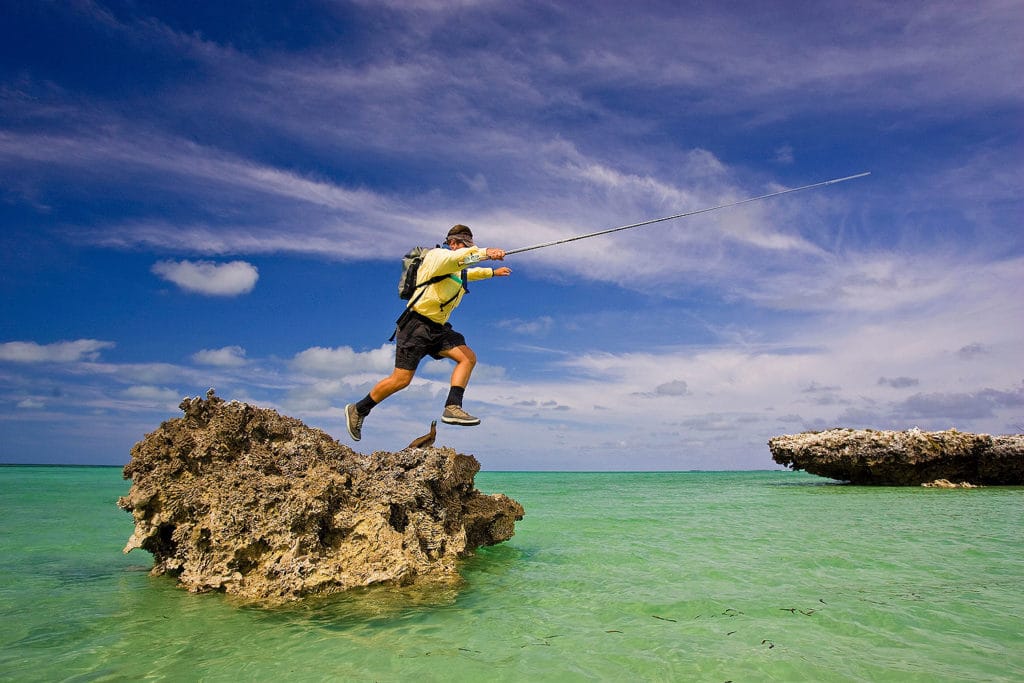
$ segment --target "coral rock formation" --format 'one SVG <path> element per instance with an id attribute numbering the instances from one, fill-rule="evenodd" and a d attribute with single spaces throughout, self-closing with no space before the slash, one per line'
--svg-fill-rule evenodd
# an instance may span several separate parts
<path id="1" fill-rule="evenodd" d="M 768 443 L 774 461 L 795 470 L 803 470 L 816 475 L 858 484 L 915 486 L 943 479 L 980 485 L 1024 485 L 1024 435 L 994 436 L 953 431 L 924 432 L 916 428 L 905 431 L 887 431 L 838 429 L 774 437 Z"/>
<path id="2" fill-rule="evenodd" d="M 514 534 L 514 523 L 525 515 L 522 506 L 504 495 L 484 495 L 473 487 L 479 465 L 475 458 L 444 448 L 408 449 L 395 453 L 358 454 L 321 431 L 271 410 L 217 398 L 211 389 L 206 398 L 186 398 L 180 405 L 185 417 L 167 421 L 134 446 L 123 476 L 134 483 L 117 505 L 134 515 L 135 530 L 123 551 L 141 548 L 154 555 L 153 573 L 175 575 L 182 586 L 193 592 L 220 591 L 261 602 L 278 602 L 374 584 L 404 585 L 423 578 L 449 580 L 457 577 L 457 561 L 481 546 L 503 542 Z"/>
<path id="3" fill-rule="evenodd" d="M 939 479 L 932 482 L 922 484 L 923 487 L 930 488 L 957 489 L 956 488 L 976 488 L 979 486 L 966 482 L 961 482 L 959 483 L 951 482 L 945 479 Z"/>

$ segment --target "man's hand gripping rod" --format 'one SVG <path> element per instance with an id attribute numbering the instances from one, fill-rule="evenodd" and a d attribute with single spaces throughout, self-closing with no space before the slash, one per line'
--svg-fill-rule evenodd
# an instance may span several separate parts
<path id="1" fill-rule="evenodd" d="M 709 212 L 799 191 L 830 185 L 871 175 L 869 171 L 858 174 L 779 191 L 730 203 L 631 224 L 577 236 L 506 251 L 505 256 L 557 245 L 624 230 Z"/>

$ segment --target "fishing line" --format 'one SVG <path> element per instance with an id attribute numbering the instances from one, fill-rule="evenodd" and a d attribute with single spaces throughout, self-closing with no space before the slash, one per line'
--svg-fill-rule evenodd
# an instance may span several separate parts
<path id="1" fill-rule="evenodd" d="M 729 203 L 631 224 L 590 233 L 506 251 L 506 255 L 515 254 L 616 232 L 661 222 L 687 217 L 740 205 L 786 194 L 839 183 L 868 176 L 871 172 L 864 172 L 858 174 L 774 192 Z"/>

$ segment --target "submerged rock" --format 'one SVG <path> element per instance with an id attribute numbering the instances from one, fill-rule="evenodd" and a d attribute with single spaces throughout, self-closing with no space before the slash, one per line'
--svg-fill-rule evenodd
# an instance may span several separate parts
<path id="1" fill-rule="evenodd" d="M 480 547 L 508 540 L 525 512 L 519 503 L 503 495 L 485 495 L 473 488 L 478 460 L 448 448 L 427 448 L 360 455 L 321 431 L 271 410 L 217 398 L 211 389 L 206 398 L 186 398 L 180 405 L 185 417 L 167 421 L 134 446 L 123 476 L 133 481 L 129 493 L 117 502 L 135 518 L 135 529 L 123 552 L 140 548 L 154 555 L 153 574 L 173 574 L 182 586 L 193 592 L 220 591 L 263 602 L 277 602 L 375 584 L 404 585 L 420 579 L 456 579 L 458 561 Z"/>
<path id="2" fill-rule="evenodd" d="M 1024 485 L 1024 435 L 994 436 L 953 431 L 924 432 L 916 428 L 905 431 L 887 431 L 838 429 L 773 437 L 768 443 L 774 461 L 795 470 L 803 470 L 816 475 L 858 484 L 916 486 L 941 480 L 979 485 Z"/>
<path id="3" fill-rule="evenodd" d="M 939 479 L 932 482 L 922 484 L 923 487 L 930 488 L 957 489 L 955 488 L 978 488 L 978 485 L 975 485 L 968 482 L 951 482 L 945 479 Z"/>

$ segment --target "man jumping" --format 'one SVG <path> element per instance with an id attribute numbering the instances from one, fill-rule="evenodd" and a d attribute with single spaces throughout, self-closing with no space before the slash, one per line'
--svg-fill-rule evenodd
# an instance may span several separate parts
<path id="1" fill-rule="evenodd" d="M 480 420 L 463 410 L 463 396 L 476 362 L 476 355 L 466 344 L 464 336 L 453 329 L 448 320 L 467 290 L 465 280 L 471 281 L 511 275 L 509 267 L 485 268 L 467 266 L 485 260 L 504 260 L 505 250 L 475 246 L 471 229 L 464 225 L 456 225 L 447 233 L 446 248 L 430 249 L 424 256 L 417 275 L 417 294 L 412 297 L 413 302 L 399 320 L 396 335 L 395 369 L 390 376 L 379 381 L 362 400 L 345 406 L 348 431 L 353 440 L 360 441 L 362 423 L 374 406 L 410 384 L 420 361 L 428 354 L 434 359 L 449 358 L 456 363 L 451 376 L 450 389 L 441 418 L 442 422 L 455 425 L 472 426 L 480 424 Z"/>

